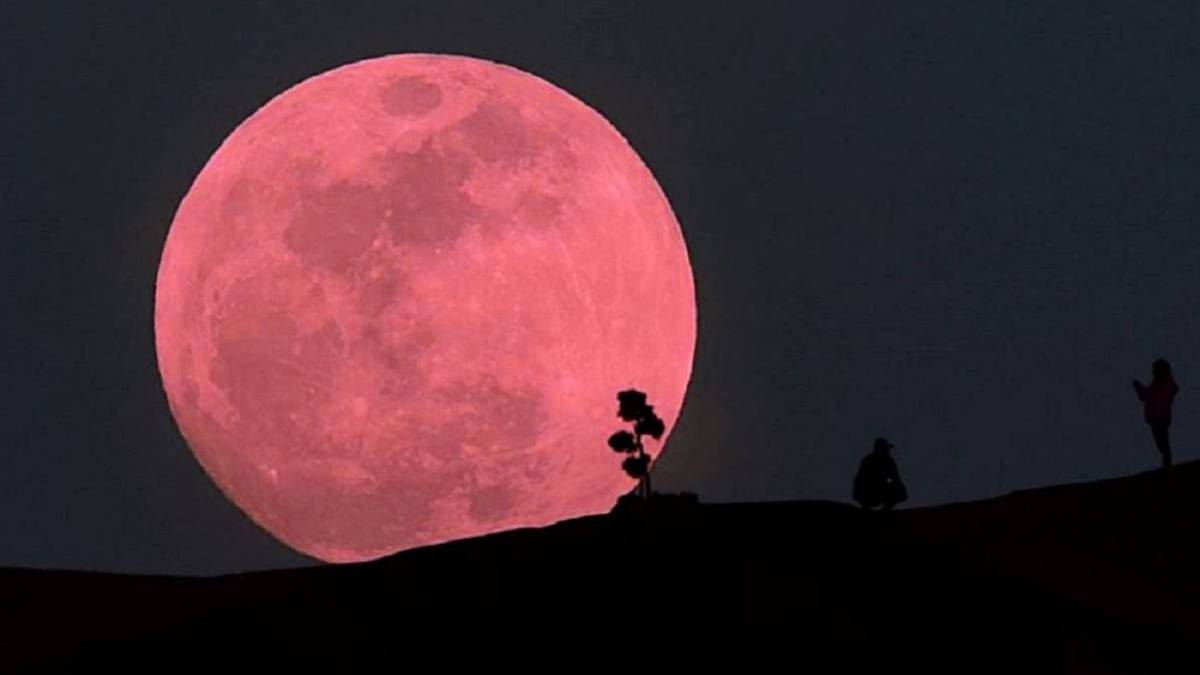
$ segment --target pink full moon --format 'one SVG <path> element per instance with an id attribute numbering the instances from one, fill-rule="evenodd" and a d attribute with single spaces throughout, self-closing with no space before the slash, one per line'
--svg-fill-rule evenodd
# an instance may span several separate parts
<path id="1" fill-rule="evenodd" d="M 158 363 L 172 414 L 199 463 L 224 493 L 255 522 L 292 548 L 331 563 L 360 561 L 427 544 L 606 511 L 634 485 L 605 441 L 618 428 L 616 392 L 633 386 L 646 391 L 669 430 L 678 418 L 691 370 L 696 334 L 695 292 L 682 231 L 654 177 L 619 132 L 596 111 L 543 79 L 510 67 L 456 55 L 399 55 L 360 61 L 305 80 L 274 98 L 237 127 L 210 158 L 183 199 L 170 228 L 157 276 L 155 326 Z"/>

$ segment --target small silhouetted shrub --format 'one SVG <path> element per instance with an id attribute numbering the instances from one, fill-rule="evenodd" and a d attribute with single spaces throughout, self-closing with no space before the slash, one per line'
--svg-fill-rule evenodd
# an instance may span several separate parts
<path id="1" fill-rule="evenodd" d="M 618 392 L 617 397 L 619 405 L 617 415 L 623 421 L 633 423 L 633 431 L 621 430 L 611 435 L 608 440 L 609 447 L 614 451 L 628 455 L 622 462 L 622 468 L 631 477 L 639 481 L 638 492 L 645 499 L 651 495 L 650 473 L 651 469 L 651 455 L 645 452 L 643 437 L 647 436 L 660 441 L 666 429 L 664 421 L 655 414 L 653 406 L 648 404 L 646 393 L 633 389 Z"/>

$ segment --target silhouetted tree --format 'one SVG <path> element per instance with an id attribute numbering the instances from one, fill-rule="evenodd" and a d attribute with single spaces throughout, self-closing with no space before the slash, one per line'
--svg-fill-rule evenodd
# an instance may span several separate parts
<path id="1" fill-rule="evenodd" d="M 643 436 L 649 436 L 659 441 L 665 432 L 665 422 L 654 413 L 653 407 L 647 403 L 647 395 L 640 391 L 632 389 L 618 392 L 617 397 L 619 404 L 617 416 L 624 421 L 633 423 L 633 431 L 623 430 L 614 433 L 608 440 L 608 445 L 613 451 L 627 455 L 621 465 L 627 474 L 639 481 L 638 490 L 643 498 L 648 498 L 651 494 L 651 483 L 650 476 L 651 456 L 645 452 Z"/>

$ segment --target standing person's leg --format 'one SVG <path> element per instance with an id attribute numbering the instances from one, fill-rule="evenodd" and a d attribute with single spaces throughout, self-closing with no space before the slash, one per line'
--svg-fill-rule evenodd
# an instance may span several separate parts
<path id="1" fill-rule="evenodd" d="M 1169 437 L 1169 432 L 1170 422 L 1151 422 L 1152 433 L 1157 447 L 1161 455 L 1164 468 L 1172 466 L 1172 454 Z"/>

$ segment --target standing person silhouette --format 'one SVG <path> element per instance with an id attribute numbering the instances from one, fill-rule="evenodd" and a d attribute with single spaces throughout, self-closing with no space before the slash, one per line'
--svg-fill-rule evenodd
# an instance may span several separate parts
<path id="1" fill-rule="evenodd" d="M 890 450 L 896 447 L 885 438 L 877 438 L 874 443 L 873 450 L 861 462 L 853 483 L 853 499 L 865 509 L 872 509 L 880 505 L 886 511 L 890 511 L 895 505 L 906 500 L 908 491 L 900 478 L 895 460 L 891 457 Z"/>
<path id="2" fill-rule="evenodd" d="M 1144 404 L 1144 419 L 1150 425 L 1155 443 L 1161 455 L 1164 469 L 1172 465 L 1172 454 L 1169 436 L 1169 430 L 1172 420 L 1172 404 L 1179 389 L 1173 377 L 1169 362 L 1161 358 L 1152 363 L 1153 381 L 1147 386 L 1134 379 L 1133 384 L 1138 397 Z"/>

